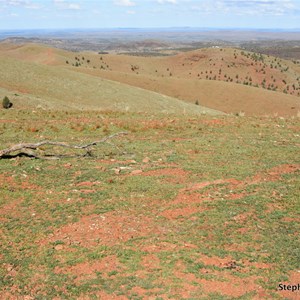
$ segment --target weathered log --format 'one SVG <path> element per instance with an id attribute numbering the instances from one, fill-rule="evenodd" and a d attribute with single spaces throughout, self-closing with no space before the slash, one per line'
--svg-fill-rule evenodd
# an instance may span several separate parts
<path id="1" fill-rule="evenodd" d="M 12 147 L 1 150 L 0 151 L 0 159 L 3 158 L 7 158 L 11 153 L 19 151 L 20 152 L 19 154 L 36 158 L 47 158 L 36 154 L 31 151 L 30 154 L 25 149 L 36 150 L 42 146 L 48 145 L 51 146 L 56 146 L 74 149 L 87 149 L 87 152 L 85 154 L 80 156 L 89 156 L 90 154 L 90 148 L 99 144 L 107 142 L 112 139 L 121 135 L 126 135 L 129 133 L 125 132 L 120 132 L 105 137 L 97 141 L 92 142 L 84 145 L 72 145 L 65 142 L 61 142 L 49 141 L 48 140 L 39 142 L 37 143 L 22 143 L 14 145 Z M 51 154 L 52 159 L 55 158 L 59 158 L 58 156 L 52 155 Z"/>

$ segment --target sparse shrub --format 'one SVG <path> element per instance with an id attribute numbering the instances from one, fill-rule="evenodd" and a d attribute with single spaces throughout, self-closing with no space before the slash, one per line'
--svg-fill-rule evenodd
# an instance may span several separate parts
<path id="1" fill-rule="evenodd" d="M 244 117 L 245 116 L 245 112 L 243 111 L 241 111 L 235 114 L 237 117 Z"/>
<path id="2" fill-rule="evenodd" d="M 12 103 L 6 95 L 3 99 L 2 104 L 2 105 L 4 109 L 8 109 L 12 107 L 13 105 Z"/>
<path id="3" fill-rule="evenodd" d="M 199 101 L 197 99 L 195 102 L 195 105 L 199 105 Z"/>

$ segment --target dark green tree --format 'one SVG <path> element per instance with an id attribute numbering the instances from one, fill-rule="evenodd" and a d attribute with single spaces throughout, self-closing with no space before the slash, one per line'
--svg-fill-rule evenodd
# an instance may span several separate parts
<path id="1" fill-rule="evenodd" d="M 4 109 L 8 109 L 12 107 L 13 104 L 12 103 L 6 95 L 3 99 L 2 104 L 2 105 Z"/>

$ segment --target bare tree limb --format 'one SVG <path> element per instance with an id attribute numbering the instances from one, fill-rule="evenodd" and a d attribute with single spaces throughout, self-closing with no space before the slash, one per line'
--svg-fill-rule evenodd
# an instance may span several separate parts
<path id="1" fill-rule="evenodd" d="M 113 145 L 114 144 L 107 142 L 110 140 L 116 137 L 123 135 L 127 135 L 129 133 L 125 132 L 120 132 L 105 137 L 97 141 L 92 142 L 88 144 L 82 145 L 71 145 L 67 143 L 63 142 L 59 142 L 49 141 L 48 140 L 39 142 L 37 143 L 22 143 L 14 145 L 11 147 L 6 149 L 0 150 L 0 159 L 4 158 L 14 152 L 20 151 L 22 152 L 18 154 L 24 154 L 24 156 L 32 157 L 34 158 L 59 159 L 59 156 L 51 155 L 47 157 L 48 156 L 42 156 L 42 157 L 31 152 L 29 153 L 25 150 L 27 149 L 36 150 L 42 146 L 48 145 L 51 146 L 56 146 L 74 149 L 87 149 L 87 151 L 85 155 L 82 156 L 90 156 L 90 148 L 97 145 L 101 143 L 105 143 L 106 142 Z"/>

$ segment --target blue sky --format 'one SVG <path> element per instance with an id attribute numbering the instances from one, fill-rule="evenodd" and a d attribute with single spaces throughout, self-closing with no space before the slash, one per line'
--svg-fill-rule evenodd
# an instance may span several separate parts
<path id="1" fill-rule="evenodd" d="M 0 0 L 0 30 L 13 29 L 33 29 L 48 28 L 52 29 L 67 28 L 100 28 L 133 27 L 143 28 L 152 27 L 187 27 L 232 28 L 300 28 L 300 0 L 174 0 Z"/>

